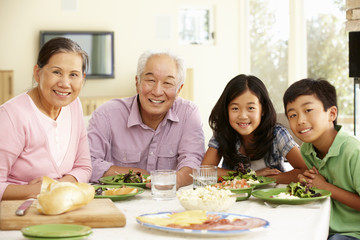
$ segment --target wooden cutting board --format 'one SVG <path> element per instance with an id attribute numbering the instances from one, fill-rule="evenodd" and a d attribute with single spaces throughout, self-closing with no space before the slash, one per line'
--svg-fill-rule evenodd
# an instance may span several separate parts
<path id="1" fill-rule="evenodd" d="M 95 228 L 118 227 L 124 227 L 126 223 L 125 215 L 120 211 L 110 199 L 93 199 L 89 204 L 83 207 L 63 214 L 52 216 L 46 215 L 39 213 L 36 207 L 37 201 L 36 199 L 27 211 L 26 215 L 22 216 L 17 216 L 15 213 L 16 209 L 24 202 L 23 200 L 1 201 L 0 210 L 0 230 L 18 230 L 24 227 L 41 224 L 75 224 L 84 225 Z"/>

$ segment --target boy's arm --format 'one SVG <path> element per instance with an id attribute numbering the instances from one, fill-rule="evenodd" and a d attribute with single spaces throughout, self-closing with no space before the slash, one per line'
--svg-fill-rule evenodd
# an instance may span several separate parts
<path id="1" fill-rule="evenodd" d="M 332 193 L 331 197 L 336 200 L 358 211 L 360 211 L 360 197 L 358 194 L 350 192 L 347 191 L 332 184 L 328 183 L 326 188 L 324 187 L 320 189 L 322 189 L 330 191 Z"/>
<path id="2" fill-rule="evenodd" d="M 315 167 L 311 168 L 313 169 L 307 170 L 302 174 L 299 174 L 298 178 L 301 181 L 305 180 L 313 186 L 317 188 L 326 190 L 331 192 L 331 197 L 336 200 L 358 211 L 360 211 L 360 196 L 356 193 L 354 193 L 347 191 L 332 184 L 327 182 L 325 178 L 321 175 Z"/>

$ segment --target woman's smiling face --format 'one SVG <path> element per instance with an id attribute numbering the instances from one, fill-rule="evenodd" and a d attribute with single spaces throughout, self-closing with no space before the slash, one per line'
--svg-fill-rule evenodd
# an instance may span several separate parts
<path id="1" fill-rule="evenodd" d="M 39 94 L 41 102 L 46 112 L 50 110 L 57 109 L 68 105 L 77 98 L 83 85 L 85 76 L 82 71 L 82 58 L 78 53 L 70 52 L 62 52 L 54 54 L 49 60 L 48 63 L 41 68 L 36 64 L 34 68 L 34 76 L 35 80 L 38 84 Z"/>

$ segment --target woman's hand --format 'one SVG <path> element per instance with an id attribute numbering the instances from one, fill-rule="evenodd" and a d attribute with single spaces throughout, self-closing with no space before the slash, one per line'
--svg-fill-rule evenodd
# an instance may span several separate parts
<path id="1" fill-rule="evenodd" d="M 279 175 L 277 174 L 281 173 L 281 171 L 277 169 L 271 168 L 263 168 L 265 169 L 258 170 L 256 171 L 256 175 L 259 176 L 264 176 Z"/>
<path id="2" fill-rule="evenodd" d="M 60 182 L 78 182 L 76 178 L 74 176 L 70 175 L 65 175 L 61 178 L 58 179 L 54 179 Z"/>
<path id="3" fill-rule="evenodd" d="M 38 177 L 40 178 L 36 178 L 32 180 L 27 184 L 30 185 L 40 184 L 41 186 L 42 182 L 42 177 Z"/>
<path id="4" fill-rule="evenodd" d="M 28 196 L 25 198 L 37 198 L 37 196 L 40 192 L 42 183 L 42 177 L 34 179 L 27 184 L 28 188 Z"/>

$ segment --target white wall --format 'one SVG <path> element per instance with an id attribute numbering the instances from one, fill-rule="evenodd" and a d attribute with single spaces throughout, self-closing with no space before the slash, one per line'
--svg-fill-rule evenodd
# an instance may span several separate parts
<path id="1" fill-rule="evenodd" d="M 115 31 L 115 79 L 106 79 L 88 80 L 79 96 L 127 96 L 135 94 L 135 84 L 134 79 L 138 55 L 145 50 L 152 48 L 164 48 L 171 49 L 185 58 L 188 67 L 194 68 L 194 101 L 199 107 L 201 112 L 207 141 L 211 136 L 211 132 L 207 122 L 211 110 L 221 93 L 226 83 L 233 77 L 239 73 L 240 66 L 239 33 L 239 20 L 240 4 L 238 0 L 119 0 L 78 0 L 78 11 L 62 11 L 62 0 L 0 0 L 0 70 L 14 70 L 14 91 L 16 95 L 30 88 L 32 83 L 32 71 L 39 49 L 39 31 L 44 30 L 82 30 Z M 216 43 L 212 45 L 180 45 L 177 38 L 178 24 L 178 11 L 181 6 L 214 6 Z M 164 17 L 170 19 L 170 37 L 166 39 L 157 37 L 157 19 Z"/>

